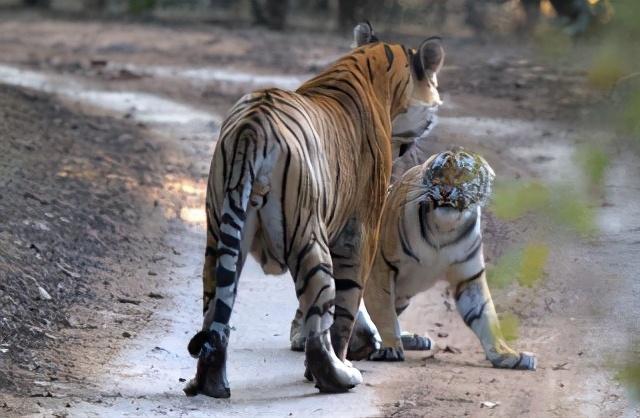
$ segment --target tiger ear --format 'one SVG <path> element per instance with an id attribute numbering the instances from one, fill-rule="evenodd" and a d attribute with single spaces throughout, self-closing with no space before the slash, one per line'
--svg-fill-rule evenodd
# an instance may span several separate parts
<path id="1" fill-rule="evenodd" d="M 413 57 L 412 64 L 413 68 L 418 80 L 422 80 L 425 76 L 430 77 L 439 72 L 443 64 L 445 56 L 445 52 L 443 47 L 441 38 L 437 37 L 431 37 L 423 41 Z"/>
<path id="2" fill-rule="evenodd" d="M 356 25 L 353 30 L 354 40 L 352 47 L 358 47 L 374 42 L 378 40 L 371 25 L 369 21 L 365 21 Z"/>

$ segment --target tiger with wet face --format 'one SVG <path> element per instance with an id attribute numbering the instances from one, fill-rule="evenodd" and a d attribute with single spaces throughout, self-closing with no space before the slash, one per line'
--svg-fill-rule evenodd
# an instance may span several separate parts
<path id="1" fill-rule="evenodd" d="M 391 174 L 392 158 L 391 140 L 396 118 L 411 108 L 421 107 L 430 108 L 440 104 L 435 77 L 445 56 L 439 39 L 426 39 L 416 50 L 373 40 L 369 42 L 355 49 L 295 91 L 268 89 L 246 95 L 233 107 L 223 124 L 211 165 L 206 195 L 207 239 L 203 277 L 204 319 L 201 330 L 191 340 L 188 351 L 198 359 L 196 375 L 184 389 L 188 395 L 204 394 L 215 397 L 230 397 L 230 390 L 226 375 L 226 360 L 230 330 L 229 323 L 236 295 L 238 280 L 248 252 L 253 254 L 267 273 L 291 272 L 300 306 L 300 334 L 305 338 L 306 376 L 323 392 L 344 392 L 362 382 L 361 374 L 346 359 L 348 345 L 364 289 L 376 252 L 380 218 Z M 414 120 L 418 126 L 403 126 L 403 130 L 423 129 L 426 122 Z"/>
<path id="2" fill-rule="evenodd" d="M 404 350 L 430 350 L 434 342 L 427 337 L 401 332 L 398 316 L 408 307 L 411 297 L 428 289 L 441 279 L 449 281 L 458 311 L 467 326 L 471 328 L 482 344 L 487 358 L 495 367 L 536 370 L 536 357 L 530 353 L 518 353 L 509 348 L 501 334 L 499 323 L 486 280 L 481 229 L 481 209 L 489 197 L 494 174 L 487 162 L 480 156 L 459 148 L 431 156 L 426 162 L 410 169 L 391 187 L 382 217 L 378 252 L 364 296 L 365 305 L 382 338 L 382 346 L 368 356 L 370 360 L 399 361 L 404 360 Z"/>

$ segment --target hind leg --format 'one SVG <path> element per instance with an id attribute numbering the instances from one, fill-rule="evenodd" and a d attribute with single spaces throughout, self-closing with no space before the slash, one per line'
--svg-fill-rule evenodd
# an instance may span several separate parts
<path id="1" fill-rule="evenodd" d="M 536 357 L 531 353 L 525 352 L 517 353 L 508 346 L 502 335 L 499 323 L 487 284 L 484 268 L 480 272 L 465 279 L 458 280 L 455 293 L 456 305 L 458 310 L 466 325 L 471 328 L 482 344 L 488 360 L 497 368 L 504 368 L 536 370 Z"/>
<path id="2" fill-rule="evenodd" d="M 295 270 L 291 268 L 294 273 L 297 294 L 300 304 L 300 309 L 303 314 L 303 332 L 306 337 L 305 352 L 307 371 L 306 375 L 313 378 L 321 392 L 337 393 L 347 391 L 363 381 L 358 370 L 346 364 L 335 355 L 329 330 L 333 322 L 333 316 L 335 312 L 335 298 L 336 294 L 331 259 L 326 244 L 313 238 L 308 243 L 292 252 L 290 266 L 297 266 Z"/>
<path id="3" fill-rule="evenodd" d="M 376 348 L 375 334 L 371 332 L 371 327 L 367 326 L 367 315 L 360 311 L 363 290 L 362 269 L 362 225 L 353 217 L 345 226 L 331 247 L 331 252 L 336 290 L 336 297 L 335 320 L 331 330 L 331 337 L 336 354 L 342 361 L 346 359 L 350 341 L 356 320 L 359 316 L 358 330 L 360 342 L 365 344 L 357 348 L 361 353 L 351 353 L 358 357 L 364 358 Z"/>

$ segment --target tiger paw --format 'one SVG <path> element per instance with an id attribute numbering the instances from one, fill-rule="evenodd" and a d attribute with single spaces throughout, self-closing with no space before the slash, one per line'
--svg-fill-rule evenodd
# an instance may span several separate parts
<path id="1" fill-rule="evenodd" d="M 381 340 L 378 333 L 366 332 L 356 332 L 355 330 L 351 337 L 348 348 L 347 359 L 352 360 L 363 360 L 368 358 L 370 354 L 380 349 L 381 345 Z"/>
<path id="2" fill-rule="evenodd" d="M 404 353 L 402 348 L 392 347 L 385 347 L 375 351 L 369 355 L 369 360 L 374 361 L 386 361 L 391 362 L 404 361 Z"/>
<path id="3" fill-rule="evenodd" d="M 497 359 L 492 360 L 492 363 L 495 368 L 506 368 L 520 370 L 528 370 L 535 371 L 537 367 L 537 360 L 534 353 L 527 352 L 520 352 L 522 353 L 503 356 Z"/>
<path id="4" fill-rule="evenodd" d="M 380 348 L 382 343 L 382 340 L 378 331 L 375 325 L 369 316 L 364 305 L 361 305 L 357 315 L 352 334 L 349 343 L 347 357 L 350 360 L 362 360 L 367 359 L 369 355 Z"/>
<path id="5" fill-rule="evenodd" d="M 305 373 L 305 376 L 310 373 L 321 393 L 338 393 L 345 392 L 359 384 L 362 383 L 362 377 L 360 372 L 355 368 L 339 360 L 335 354 L 331 345 L 331 341 L 328 330 L 319 334 L 308 336 L 305 348 L 306 359 L 309 373 Z"/>
<path id="6" fill-rule="evenodd" d="M 433 341 L 429 337 L 421 336 L 417 334 L 411 333 L 407 333 L 403 332 L 401 336 L 402 345 L 404 350 L 409 351 L 426 351 L 431 350 L 434 345 Z"/>
<path id="7" fill-rule="evenodd" d="M 191 341 L 189 345 L 189 350 L 192 355 L 198 352 L 198 364 L 195 378 L 190 380 L 183 390 L 187 396 L 194 396 L 202 394 L 216 398 L 230 398 L 230 392 L 229 384 L 226 375 L 226 361 L 229 330 L 225 329 L 223 332 L 211 331 L 200 332 Z"/>

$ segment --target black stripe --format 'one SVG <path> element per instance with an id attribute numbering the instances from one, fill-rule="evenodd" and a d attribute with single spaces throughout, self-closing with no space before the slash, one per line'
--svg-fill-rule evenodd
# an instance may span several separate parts
<path id="1" fill-rule="evenodd" d="M 205 255 L 205 257 L 216 256 L 217 252 L 215 248 L 211 246 L 206 246 Z"/>
<path id="2" fill-rule="evenodd" d="M 387 72 L 391 69 L 394 59 L 394 55 L 390 47 L 386 44 L 384 44 L 384 48 L 387 60 L 388 60 L 388 63 Z"/>
<path id="3" fill-rule="evenodd" d="M 370 82 L 373 82 L 373 74 L 370 63 L 370 59 L 368 57 L 367 60 L 367 65 L 369 77 Z"/>
<path id="4" fill-rule="evenodd" d="M 335 212 L 337 208 L 338 198 L 338 196 L 334 196 L 334 199 L 333 199 L 331 211 L 328 217 L 327 225 L 331 225 L 332 222 L 335 215 Z M 340 184 L 340 163 L 336 164 L 336 180 L 335 184 L 338 185 Z"/>
<path id="5" fill-rule="evenodd" d="M 453 240 L 441 245 L 441 247 L 444 247 L 454 245 L 458 243 L 465 238 L 474 230 L 478 220 L 478 217 L 476 213 L 476 215 L 470 223 L 469 221 L 469 223 L 462 232 L 461 234 L 454 239 Z"/>
<path id="6" fill-rule="evenodd" d="M 237 257 L 238 255 L 238 251 L 234 251 L 233 249 L 224 247 L 216 251 L 216 254 L 214 255 L 220 256 L 224 255 L 228 255 L 232 257 Z"/>
<path id="7" fill-rule="evenodd" d="M 317 273 L 321 271 L 333 278 L 331 267 L 330 265 L 324 263 L 320 263 L 308 271 L 302 280 L 302 284 L 301 288 L 296 290 L 297 297 L 300 297 L 304 293 L 309 282 Z"/>
<path id="8" fill-rule="evenodd" d="M 400 316 L 406 309 L 409 305 L 408 303 L 407 305 L 397 308 L 395 308 L 396 316 Z"/>
<path id="9" fill-rule="evenodd" d="M 347 318 L 351 321 L 355 320 L 354 316 L 346 309 L 336 304 L 335 308 L 335 312 L 334 316 L 335 318 L 342 317 Z"/>
<path id="10" fill-rule="evenodd" d="M 394 275 L 393 280 L 394 278 L 394 283 L 397 279 L 397 277 L 399 273 L 399 268 L 394 265 L 387 259 L 382 251 L 380 251 L 380 255 L 381 255 L 383 260 L 387 266 L 387 267 L 393 271 Z"/>
<path id="11" fill-rule="evenodd" d="M 286 204 L 287 186 L 289 178 L 289 173 L 291 157 L 291 151 L 288 143 L 285 140 L 284 143 L 287 147 L 285 164 L 283 172 L 281 191 L 281 199 L 282 221 L 283 243 L 283 248 L 285 252 L 284 257 L 286 261 L 288 259 L 287 246 L 287 222 L 284 210 L 287 206 Z"/>
<path id="12" fill-rule="evenodd" d="M 218 262 L 218 265 L 216 271 L 216 287 L 226 287 L 233 284 L 235 281 L 236 276 L 236 272 L 227 269 Z"/>
<path id="13" fill-rule="evenodd" d="M 241 226 L 235 222 L 234 218 L 229 214 L 228 213 L 224 213 L 222 217 L 222 222 L 232 227 L 237 230 L 241 230 Z"/>
<path id="14" fill-rule="evenodd" d="M 335 285 L 336 291 L 343 291 L 350 290 L 355 288 L 362 289 L 361 285 L 355 281 L 350 279 L 335 279 Z"/>
<path id="15" fill-rule="evenodd" d="M 246 220 L 246 215 L 245 211 L 241 206 L 237 206 L 234 200 L 230 198 L 228 194 L 227 198 L 229 202 L 229 206 L 234 213 L 238 218 L 241 222 Z M 239 193 L 240 197 L 241 199 L 242 197 L 242 193 Z"/>
<path id="16" fill-rule="evenodd" d="M 392 96 L 392 100 L 397 99 L 399 99 L 398 95 L 400 87 L 402 85 L 402 91 L 405 91 L 410 79 L 408 78 L 406 78 L 402 84 L 400 83 L 397 83 Z"/>
<path id="17" fill-rule="evenodd" d="M 208 222 L 207 229 L 209 234 L 217 241 L 219 240 L 216 234 L 214 233 L 212 223 L 210 222 Z"/>
<path id="18" fill-rule="evenodd" d="M 427 231 L 428 225 L 428 221 L 425 216 L 427 211 L 428 205 L 426 202 L 422 201 L 419 205 L 419 211 L 418 209 L 419 218 L 420 232 L 423 239 L 427 244 L 433 248 L 437 248 L 431 241 L 428 236 Z"/>
<path id="19" fill-rule="evenodd" d="M 475 257 L 482 247 L 482 239 L 478 237 L 477 243 L 475 243 L 473 248 L 472 249 L 464 259 L 455 261 L 454 260 L 453 264 L 461 264 L 466 262 L 470 260 L 474 257 Z"/>
<path id="20" fill-rule="evenodd" d="M 310 240 L 305 246 L 298 254 L 297 259 L 296 270 L 296 274 L 299 270 L 301 264 L 305 256 L 312 250 L 316 243 L 315 237 L 314 239 Z"/>
<path id="21" fill-rule="evenodd" d="M 489 301 L 485 301 L 481 306 L 479 310 L 473 309 L 471 310 L 464 316 L 463 320 L 467 326 L 471 327 L 471 326 L 473 322 L 481 317 L 485 308 Z"/>
<path id="22" fill-rule="evenodd" d="M 231 314 L 231 308 L 222 301 L 217 299 L 214 314 L 214 322 L 215 322 L 227 325 L 229 322 Z"/>
<path id="23" fill-rule="evenodd" d="M 457 302 L 460 298 L 462 292 L 461 288 L 462 286 L 467 284 L 474 280 L 478 279 L 484 273 L 485 269 L 483 269 L 471 277 L 460 282 L 456 287 L 455 293 L 454 297 Z"/>
<path id="24" fill-rule="evenodd" d="M 240 240 L 237 238 L 225 233 L 221 233 L 220 239 L 223 244 L 234 249 L 238 249 L 240 246 Z"/>
<path id="25" fill-rule="evenodd" d="M 421 262 L 418 258 L 414 253 L 411 248 L 409 243 L 406 240 L 404 226 L 404 222 L 401 223 L 403 224 L 398 223 L 398 232 L 402 249 L 405 254 L 406 255 L 412 258 L 417 262 Z"/>

